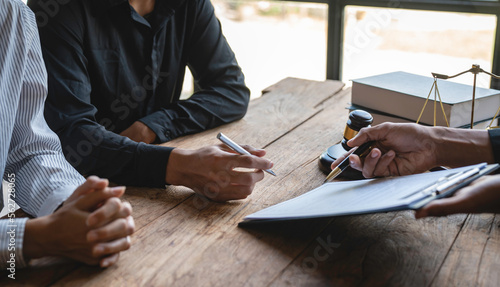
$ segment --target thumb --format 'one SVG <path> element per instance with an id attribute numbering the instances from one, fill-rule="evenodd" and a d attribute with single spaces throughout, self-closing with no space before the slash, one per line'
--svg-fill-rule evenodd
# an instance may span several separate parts
<path id="1" fill-rule="evenodd" d="M 86 194 L 78 199 L 76 204 L 77 208 L 88 211 L 92 211 L 96 209 L 98 205 L 104 202 L 108 199 L 112 197 L 120 197 L 124 194 L 125 190 L 125 186 L 119 186 L 117 187 L 107 188 L 98 190 L 94 192 Z"/>
<path id="2" fill-rule="evenodd" d="M 94 190 L 99 189 L 103 189 L 107 187 L 109 183 L 107 179 L 102 179 L 96 176 L 89 176 L 83 184 L 79 186 L 71 196 L 72 197 L 74 196 L 75 198 L 80 196 L 91 192 Z"/>

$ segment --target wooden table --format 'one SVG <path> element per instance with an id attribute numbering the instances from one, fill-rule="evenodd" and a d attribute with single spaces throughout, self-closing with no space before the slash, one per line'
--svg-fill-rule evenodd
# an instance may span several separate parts
<path id="1" fill-rule="evenodd" d="M 31 267 L 17 272 L 15 281 L 2 276 L 0 286 L 7 284 L 29 285 L 112 286 L 303 286 L 325 285 L 346 286 L 358 285 L 433 286 L 498 286 L 500 282 L 500 217 L 492 214 L 476 215 L 455 215 L 446 217 L 415 220 L 411 211 L 297 221 L 241 229 L 236 225 L 247 215 L 269 206 L 300 195 L 320 185 L 326 177 L 318 170 L 318 156 L 329 146 L 341 140 L 348 113 L 345 108 L 350 99 L 350 89 L 343 89 L 343 83 L 332 81 L 318 82 L 288 78 L 266 89 L 262 97 L 252 101 L 247 115 L 240 121 L 213 130 L 171 141 L 168 145 L 189 148 L 195 148 L 219 143 L 215 134 L 223 132 L 238 142 L 266 149 L 268 158 L 275 163 L 276 178 L 266 175 L 248 199 L 221 204 L 212 202 L 195 195 L 188 188 L 170 187 L 166 189 L 128 188 L 125 199 L 132 203 L 137 229 L 132 238 L 133 248 L 122 254 L 118 264 L 105 270 L 59 259 L 47 258 L 34 261 Z"/>

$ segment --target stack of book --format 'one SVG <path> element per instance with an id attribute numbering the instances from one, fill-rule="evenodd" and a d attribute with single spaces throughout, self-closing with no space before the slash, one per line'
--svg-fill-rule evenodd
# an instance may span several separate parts
<path id="1" fill-rule="evenodd" d="M 384 122 L 416 122 L 421 112 L 425 102 L 430 92 L 430 96 L 419 123 L 426 125 L 434 125 L 434 117 L 438 126 L 446 126 L 446 121 L 438 98 L 436 95 L 436 110 L 434 110 L 434 94 L 435 88 L 431 90 L 435 78 L 422 76 L 404 72 L 393 72 L 390 73 L 352 80 L 352 105 L 349 109 L 363 109 L 371 113 L 374 118 L 374 125 Z M 470 127 L 473 86 L 438 79 L 437 84 L 444 110 L 450 127 Z M 500 106 L 500 90 L 488 89 L 476 87 L 474 117 L 474 128 L 486 128 Z"/>

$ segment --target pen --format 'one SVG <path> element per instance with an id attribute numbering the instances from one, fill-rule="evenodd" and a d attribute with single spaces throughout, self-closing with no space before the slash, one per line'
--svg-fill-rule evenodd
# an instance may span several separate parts
<path id="1" fill-rule="evenodd" d="M 242 155 L 251 155 L 248 151 L 244 149 L 239 145 L 233 141 L 223 134 L 221 133 L 220 132 L 217 136 L 217 138 L 230 148 L 238 153 Z M 264 171 L 274 176 L 276 176 L 276 174 L 270 169 L 264 170 Z"/>
<path id="2" fill-rule="evenodd" d="M 469 184 L 480 176 L 491 172 L 498 168 L 498 165 L 490 170 L 488 172 L 488 168 L 484 166 L 474 168 L 466 171 L 461 172 L 452 176 L 448 180 L 444 180 L 444 183 L 437 183 L 421 192 L 424 196 L 423 198 L 412 203 L 409 207 L 412 209 L 419 209 L 426 205 L 433 200 L 438 199 L 443 197 L 447 197 L 452 195 L 461 188 Z M 483 167 L 487 172 L 482 173 Z"/>
<path id="3" fill-rule="evenodd" d="M 435 194 L 440 194 L 444 192 L 451 187 L 460 183 L 474 175 L 480 172 L 480 168 L 473 168 L 473 169 L 466 171 L 465 171 L 454 176 L 444 183 L 437 186 L 435 190 Z"/>
<path id="4" fill-rule="evenodd" d="M 324 183 L 331 181 L 344 171 L 349 165 L 349 157 L 346 157 L 339 165 L 332 170 L 325 180 Z M 366 155 L 371 149 L 373 142 L 374 141 L 370 141 L 365 143 L 358 147 L 355 147 L 356 150 L 352 153 L 361 157 Z"/>

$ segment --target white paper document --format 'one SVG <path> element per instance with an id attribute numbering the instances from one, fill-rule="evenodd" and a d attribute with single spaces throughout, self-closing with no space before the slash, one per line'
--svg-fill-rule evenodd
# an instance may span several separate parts
<path id="1" fill-rule="evenodd" d="M 437 198 L 450 195 L 456 190 L 468 184 L 478 177 L 490 172 L 499 166 L 480 164 L 472 166 L 413 175 L 387 178 L 336 182 L 327 183 L 313 190 L 295 198 L 270 207 L 247 216 L 244 221 L 254 221 L 283 220 L 338 216 L 401 210 L 422 207 L 418 203 L 426 203 Z M 461 176 L 466 178 L 453 186 L 453 191 L 446 183 Z M 438 190 L 441 186 L 447 190 Z"/>

